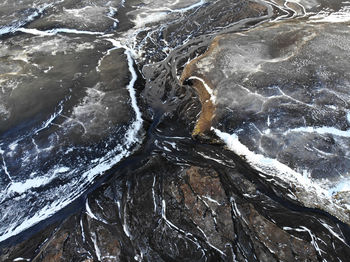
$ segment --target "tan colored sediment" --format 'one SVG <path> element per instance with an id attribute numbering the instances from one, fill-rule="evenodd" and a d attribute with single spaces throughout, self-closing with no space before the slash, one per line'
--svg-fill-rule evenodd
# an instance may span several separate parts
<path id="1" fill-rule="evenodd" d="M 183 81 L 187 79 L 192 76 L 193 76 L 195 69 L 196 66 L 195 66 L 198 61 L 210 55 L 217 47 L 219 43 L 219 41 L 221 37 L 215 37 L 213 41 L 210 45 L 205 53 L 198 57 L 192 60 L 188 63 L 184 69 L 180 78 L 180 82 L 183 83 Z"/>
<path id="2" fill-rule="evenodd" d="M 202 107 L 202 109 L 200 115 L 198 119 L 195 127 L 192 133 L 193 137 L 194 136 L 200 135 L 210 130 L 215 113 L 215 106 L 210 98 L 211 98 L 210 94 L 207 91 L 200 80 L 193 79 L 194 83 L 194 87 L 198 94 Z M 208 83 L 207 80 L 206 83 Z"/>
<path id="3" fill-rule="evenodd" d="M 198 119 L 195 127 L 192 133 L 192 136 L 202 135 L 209 131 L 212 125 L 212 121 L 215 115 L 215 104 L 211 101 L 211 96 L 206 89 L 202 82 L 196 79 L 192 79 L 193 83 L 193 87 L 196 91 L 199 97 L 201 103 L 202 109 L 200 115 Z M 196 65 L 198 61 L 212 54 L 212 53 L 218 45 L 219 37 L 216 37 L 211 44 L 207 50 L 204 54 L 194 59 L 189 63 L 185 67 L 180 78 L 181 85 L 186 79 L 192 77 L 190 76 L 195 76 L 200 78 L 204 80 L 207 85 L 212 89 L 214 89 L 209 79 L 202 75 L 196 73 Z"/>

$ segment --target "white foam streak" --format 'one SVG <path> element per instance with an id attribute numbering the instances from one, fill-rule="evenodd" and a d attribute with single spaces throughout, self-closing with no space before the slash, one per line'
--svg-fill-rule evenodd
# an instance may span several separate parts
<path id="1" fill-rule="evenodd" d="M 53 34 L 62 33 L 75 34 L 79 34 L 96 35 L 102 35 L 105 33 L 101 32 L 88 31 L 72 29 L 64 28 L 57 28 L 59 29 L 54 29 L 47 31 L 50 33 L 55 33 Z"/>
<path id="2" fill-rule="evenodd" d="M 47 31 L 43 31 L 35 29 L 22 28 L 18 28 L 16 31 L 29 34 L 40 36 L 50 36 L 54 35 L 54 33 L 50 33 Z"/>

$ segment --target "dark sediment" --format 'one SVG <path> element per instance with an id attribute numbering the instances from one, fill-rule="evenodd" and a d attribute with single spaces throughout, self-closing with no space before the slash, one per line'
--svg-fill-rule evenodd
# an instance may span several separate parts
<path id="1" fill-rule="evenodd" d="M 169 14 L 170 19 L 161 28 L 155 23 L 136 37 L 138 51 L 147 50 L 137 62 L 143 77 L 136 85 L 139 106 L 143 112 L 145 138 L 138 151 L 114 167 L 112 171 L 98 182 L 103 184 L 79 200 L 83 205 L 38 232 L 28 234 L 24 239 L 16 236 L 9 242 L 3 242 L 0 246 L 0 261 L 50 261 L 267 261 L 347 261 L 350 254 L 350 227 L 321 210 L 306 208 L 297 200 L 290 198 L 291 188 L 280 186 L 278 178 L 255 171 L 242 158 L 227 150 L 219 143 L 212 143 L 216 138 L 209 131 L 212 126 L 223 128 L 231 132 L 239 121 L 236 116 L 249 119 L 244 112 L 233 114 L 214 104 L 201 81 L 191 77 L 201 78 L 214 90 L 218 89 L 224 74 L 220 71 L 200 72 L 200 63 L 203 59 L 213 58 L 210 64 L 217 68 L 225 57 L 217 55 L 223 40 L 227 39 L 228 46 L 237 39 L 230 34 L 214 38 L 215 34 L 221 30 L 226 33 L 246 29 L 265 19 L 279 15 L 267 5 L 249 1 L 228 1 L 222 0 L 212 7 L 209 2 L 202 8 L 182 14 Z M 128 106 L 128 94 L 124 88 L 130 79 L 123 48 L 112 50 L 109 42 L 95 36 L 87 36 L 88 41 L 95 44 L 93 59 L 88 56 L 92 53 L 78 53 L 83 71 L 75 85 L 81 88 L 88 84 L 103 83 L 98 91 L 109 93 L 104 100 L 110 111 L 101 110 L 95 117 L 98 129 L 90 136 L 80 136 L 84 132 L 79 125 L 75 126 L 75 140 L 92 143 L 107 131 L 109 125 L 101 115 L 109 114 L 108 118 L 117 123 L 124 122 L 132 117 Z M 51 29 L 54 25 L 66 27 L 79 23 L 79 29 L 109 32 L 115 30 L 112 20 L 105 17 L 84 25 L 81 20 L 66 15 L 70 12 L 53 16 L 53 20 L 39 19 L 31 24 L 30 28 Z M 121 14 L 120 25 L 121 30 L 130 29 L 131 21 L 127 20 L 127 14 Z M 290 37 L 278 39 L 282 50 L 290 50 L 288 43 L 296 38 Z M 146 4 L 141 1 L 127 1 L 126 10 L 133 5 L 141 8 Z M 275 58 L 282 55 L 271 48 L 268 53 Z M 69 1 L 68 9 L 81 8 L 78 4 Z M 67 72 L 60 73 L 70 76 L 76 71 L 63 67 Z M 95 0 L 98 13 L 103 15 L 107 9 L 100 8 Z M 122 135 L 118 129 L 111 141 L 118 139 Z M 169 54 L 164 47 L 176 48 Z M 105 145 L 103 140 L 97 147 L 102 149 Z M 74 36 L 74 41 L 80 42 L 82 38 Z M 179 82 L 177 72 L 183 71 Z M 91 65 L 84 67 L 85 61 L 90 61 Z M 187 60 L 199 57 L 186 65 Z M 60 6 L 56 10 L 63 11 L 64 7 Z M 113 37 L 120 37 L 120 30 Z M 301 7 L 288 3 L 296 9 Z M 237 22 L 233 27 L 223 28 Z M 86 8 L 86 15 L 92 11 Z"/>
<path id="2" fill-rule="evenodd" d="M 231 168 L 222 168 L 215 164 L 206 167 L 173 165 L 163 157 L 152 157 L 145 165 L 126 176 L 111 180 L 110 184 L 102 187 L 88 198 L 89 212 L 82 212 L 67 219 L 53 229 L 49 228 L 23 243 L 3 251 L 0 261 L 10 261 L 19 257 L 28 258 L 32 261 L 126 261 L 200 261 L 253 261 L 318 261 L 321 257 L 333 262 L 336 257 L 345 259 L 350 251 L 346 245 L 336 238 L 329 237 L 321 223 L 326 223 L 334 229 L 334 221 L 326 216 L 305 211 L 301 217 L 299 211 L 290 211 L 273 198 L 267 197 L 261 185 L 249 181 L 240 171 L 241 167 Z M 310 236 L 307 231 L 284 230 L 287 227 L 294 228 L 297 224 L 299 229 L 310 228 L 314 238 L 321 250 L 334 243 L 338 248 L 325 254 L 316 249 L 309 241 Z"/>

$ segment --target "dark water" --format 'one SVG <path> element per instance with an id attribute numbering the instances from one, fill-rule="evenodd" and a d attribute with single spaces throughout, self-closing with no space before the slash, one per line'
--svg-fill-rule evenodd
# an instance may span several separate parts
<path id="1" fill-rule="evenodd" d="M 57 213 L 72 203 L 75 207 L 84 202 L 87 193 L 102 183 L 118 183 L 136 175 L 150 158 L 160 156 L 154 172 L 166 172 L 162 165 L 170 166 L 168 172 L 177 174 L 191 165 L 217 169 L 227 182 L 224 187 L 231 197 L 231 206 L 251 204 L 280 229 L 311 244 L 319 261 L 346 261 L 349 250 L 349 177 L 349 90 L 348 38 L 349 16 L 347 2 L 299 1 L 295 2 L 273 1 L 143 1 L 38 1 L 2 2 L 0 14 L 0 90 L 0 239 L 5 245 L 20 238 L 25 229 L 27 238 L 42 228 L 37 224 L 51 217 L 66 218 L 72 211 Z M 201 59 L 193 73 L 199 77 L 206 76 L 215 87 L 217 109 L 212 132 L 205 137 L 195 139 L 191 135 L 201 110 L 201 105 L 190 80 L 183 85 L 179 80 L 186 64 L 204 53 L 217 36 L 222 37 L 217 53 Z M 181 232 L 164 214 L 166 199 L 158 192 L 149 201 L 161 208 L 155 209 L 169 227 Z M 249 261 L 254 261 L 254 251 L 248 245 L 232 252 L 247 255 Z M 207 237 L 205 243 L 211 247 L 215 241 Z M 127 227 L 124 222 L 123 229 L 126 235 L 132 234 Z M 240 211 L 232 208 L 233 215 L 238 218 Z M 232 170 L 240 174 L 236 180 L 232 177 Z M 231 189 L 232 181 L 243 184 Z M 235 239 L 243 246 L 245 237 Z M 122 187 L 120 195 L 129 191 Z M 156 175 L 152 188 L 158 184 Z M 295 64 L 301 72 L 294 72 Z M 86 211 L 91 212 L 87 201 Z"/>

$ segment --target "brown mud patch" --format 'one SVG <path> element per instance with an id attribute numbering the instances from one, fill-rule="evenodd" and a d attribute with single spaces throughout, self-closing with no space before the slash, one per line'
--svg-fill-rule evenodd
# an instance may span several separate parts
<path id="1" fill-rule="evenodd" d="M 193 131 L 192 134 L 193 137 L 201 136 L 205 136 L 210 130 L 212 125 L 212 121 L 215 116 L 215 104 L 211 101 L 211 96 L 206 89 L 203 83 L 199 80 L 195 79 L 191 79 L 194 88 L 198 94 L 202 109 Z M 205 53 L 189 62 L 185 67 L 180 78 L 180 83 L 183 84 L 191 77 L 196 77 L 201 78 L 213 91 L 214 88 L 211 82 L 208 78 L 201 74 L 197 74 L 197 68 L 196 64 L 202 59 L 213 54 L 213 52 L 218 46 L 219 41 L 221 37 L 216 37 L 210 45 Z"/>

